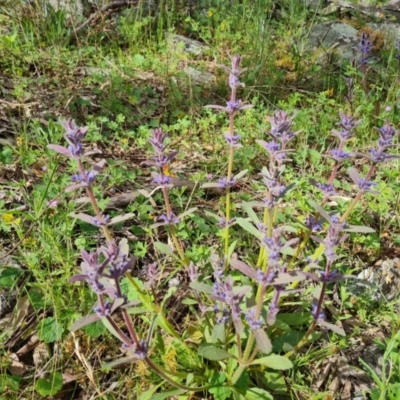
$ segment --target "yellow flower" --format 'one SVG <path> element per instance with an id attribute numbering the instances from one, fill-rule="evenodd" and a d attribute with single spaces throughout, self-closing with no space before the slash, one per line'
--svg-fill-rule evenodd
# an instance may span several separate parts
<path id="1" fill-rule="evenodd" d="M 1 220 L 7 225 L 18 225 L 21 223 L 21 219 L 19 218 L 15 218 L 13 214 L 11 213 L 6 213 L 1 216 Z"/>
<path id="2" fill-rule="evenodd" d="M 214 14 L 215 13 L 211 10 L 207 10 L 209 11 L 207 13 L 209 17 L 212 17 Z"/>
<path id="3" fill-rule="evenodd" d="M 23 144 L 23 139 L 21 137 L 17 137 L 16 142 L 19 147 Z"/>
<path id="4" fill-rule="evenodd" d="M 325 93 L 327 97 L 332 97 L 334 94 L 334 88 L 331 88 L 327 90 L 326 89 Z"/>

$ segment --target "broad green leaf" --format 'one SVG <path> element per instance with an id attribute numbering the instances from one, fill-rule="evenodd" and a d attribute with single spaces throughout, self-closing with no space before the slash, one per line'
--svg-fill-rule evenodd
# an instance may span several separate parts
<path id="1" fill-rule="evenodd" d="M 352 225 L 347 228 L 343 230 L 346 232 L 350 232 L 363 233 L 375 233 L 375 230 L 369 227 L 365 226 L 362 226 Z"/>
<path id="2" fill-rule="evenodd" d="M 213 292 L 213 287 L 210 285 L 205 284 L 200 282 L 194 281 L 189 284 L 189 287 L 197 291 L 202 292 L 209 294 L 212 294 Z"/>
<path id="3" fill-rule="evenodd" d="M 346 336 L 344 329 L 336 325 L 329 323 L 323 320 L 318 320 L 318 323 L 319 325 L 324 327 L 341 336 Z"/>
<path id="4" fill-rule="evenodd" d="M 36 381 L 35 386 L 35 390 L 42 396 L 47 398 L 53 396 L 59 392 L 62 388 L 63 384 L 63 378 L 61 372 L 53 372 L 47 379 L 43 378 L 40 378 Z"/>
<path id="5" fill-rule="evenodd" d="M 160 242 L 155 242 L 154 245 L 157 250 L 162 253 L 169 256 L 173 256 L 174 255 L 172 250 L 171 247 L 164 243 Z"/>
<path id="6" fill-rule="evenodd" d="M 249 203 L 243 202 L 241 205 L 242 208 L 246 213 L 254 224 L 256 225 L 260 223 L 260 221 L 257 215 Z"/>
<path id="7" fill-rule="evenodd" d="M 271 353 L 272 349 L 272 345 L 270 340 L 266 332 L 262 329 L 258 329 L 253 332 L 256 340 L 257 346 L 262 353 L 267 354 Z"/>
<path id="8" fill-rule="evenodd" d="M 161 383 L 155 386 L 154 386 L 142 393 L 140 395 L 137 400 L 150 400 L 152 399 L 155 392 L 162 386 L 163 382 L 161 382 Z"/>
<path id="9" fill-rule="evenodd" d="M 59 323 L 56 319 L 52 317 L 48 317 L 40 321 L 37 327 L 37 331 L 39 340 L 43 341 L 46 343 L 51 343 L 55 341 L 60 339 L 64 330 L 63 325 Z"/>
<path id="10" fill-rule="evenodd" d="M 181 303 L 187 305 L 193 305 L 199 303 L 196 300 L 188 298 L 184 299 L 183 299 Z"/>
<path id="11" fill-rule="evenodd" d="M 112 218 L 108 224 L 110 226 L 127 220 L 131 219 L 136 215 L 133 213 L 125 213 L 127 214 L 120 215 L 113 218 Z"/>
<path id="12" fill-rule="evenodd" d="M 91 315 L 81 318 L 73 323 L 74 324 L 70 327 L 70 331 L 73 332 L 74 332 L 90 324 L 92 324 L 100 320 L 102 318 L 95 314 L 91 314 Z"/>
<path id="13" fill-rule="evenodd" d="M 85 326 L 84 330 L 88 336 L 93 338 L 98 337 L 103 334 L 106 330 L 106 329 L 102 321 L 99 320 L 89 325 Z"/>
<path id="14" fill-rule="evenodd" d="M 331 222 L 331 219 L 329 215 L 318 203 L 313 200 L 309 200 L 308 203 L 324 218 L 327 222 Z"/>
<path id="15" fill-rule="evenodd" d="M 261 240 L 262 234 L 248 219 L 242 218 L 237 218 L 236 222 L 245 230 L 255 237 L 259 240 Z"/>
<path id="16" fill-rule="evenodd" d="M 274 400 L 273 396 L 268 392 L 263 389 L 259 388 L 251 388 L 246 391 L 245 398 L 247 400 Z"/>
<path id="17" fill-rule="evenodd" d="M 231 354 L 224 350 L 219 348 L 212 344 L 204 344 L 199 347 L 198 352 L 199 355 L 205 358 L 213 361 L 217 361 L 233 357 Z"/>
<path id="18" fill-rule="evenodd" d="M 292 362 L 287 358 L 283 356 L 277 355 L 269 355 L 269 356 L 254 360 L 251 365 L 262 365 L 275 370 L 287 370 L 292 368 L 293 366 Z"/>
<path id="19" fill-rule="evenodd" d="M 225 325 L 223 324 L 216 324 L 213 328 L 211 336 L 212 340 L 212 343 L 216 343 L 220 341 L 221 342 L 225 342 L 226 332 Z"/>
<path id="20" fill-rule="evenodd" d="M 248 170 L 247 169 L 242 171 L 241 170 L 238 174 L 237 173 L 234 177 L 236 181 L 238 181 L 244 176 L 247 174 Z"/>
<path id="21" fill-rule="evenodd" d="M 152 400 L 161 400 L 174 398 L 176 396 L 185 393 L 186 391 L 182 389 L 175 389 L 167 392 L 155 394 L 151 399 Z"/>
<path id="22" fill-rule="evenodd" d="M 21 379 L 22 378 L 6 374 L 0 374 L 0 394 L 2 394 L 5 392 L 10 395 L 12 392 L 16 392 L 18 391 Z"/>
<path id="23" fill-rule="evenodd" d="M 229 247 L 227 256 L 227 260 L 230 260 L 236 246 L 237 242 L 238 241 L 235 241 L 231 243 Z"/>
<path id="24" fill-rule="evenodd" d="M 113 326 L 108 320 L 107 317 L 104 317 L 100 319 L 104 325 L 110 333 L 114 335 L 116 338 L 120 340 L 121 338 L 120 336 Z"/>
<path id="25" fill-rule="evenodd" d="M 299 312 L 297 313 L 281 313 L 277 315 L 277 319 L 287 324 L 288 325 L 296 326 L 297 325 L 302 325 L 309 322 L 309 321 L 311 317 L 309 312 Z"/>

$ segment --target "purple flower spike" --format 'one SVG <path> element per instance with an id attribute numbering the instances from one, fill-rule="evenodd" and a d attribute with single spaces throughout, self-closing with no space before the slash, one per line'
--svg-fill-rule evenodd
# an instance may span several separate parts
<path id="1" fill-rule="evenodd" d="M 231 71 L 230 72 L 229 77 L 229 85 L 233 90 L 237 88 L 237 87 L 244 86 L 244 84 L 240 82 L 239 77 L 241 73 L 245 71 L 245 69 L 241 70 L 240 68 L 240 64 L 242 59 L 239 55 L 235 54 L 231 59 L 231 68 L 227 70 Z"/>
<path id="2" fill-rule="evenodd" d="M 369 34 L 365 32 L 363 32 L 361 38 L 359 46 L 359 50 L 361 51 L 360 64 L 363 66 L 367 65 L 369 60 L 368 61 L 368 56 L 370 53 L 372 49 L 372 45 L 371 43 Z"/>
<path id="3" fill-rule="evenodd" d="M 167 146 L 163 144 L 165 143 L 164 142 L 167 137 L 167 133 L 163 132 L 161 128 L 158 128 L 151 131 L 152 136 L 148 139 L 151 144 L 153 147 L 155 152 L 158 153 L 163 153 L 165 150 Z"/>

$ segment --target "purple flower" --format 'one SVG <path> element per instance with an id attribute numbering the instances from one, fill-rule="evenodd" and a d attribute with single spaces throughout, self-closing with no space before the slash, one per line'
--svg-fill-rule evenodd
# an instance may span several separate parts
<path id="1" fill-rule="evenodd" d="M 233 147 L 238 145 L 240 137 L 242 137 L 238 134 L 234 135 L 230 135 L 229 133 L 225 135 L 225 138 L 228 144 L 229 145 Z"/>
<path id="2" fill-rule="evenodd" d="M 231 59 L 231 68 L 227 70 L 230 72 L 228 81 L 230 86 L 232 90 L 236 89 L 237 87 L 244 86 L 244 84 L 240 82 L 239 77 L 241 73 L 245 71 L 245 69 L 241 70 L 240 69 L 240 64 L 242 59 L 239 55 L 235 54 Z"/>
<path id="3" fill-rule="evenodd" d="M 321 230 L 322 230 L 323 227 L 321 223 L 322 222 L 316 221 L 314 217 L 306 217 L 304 223 L 312 232 L 317 232 Z"/>
<path id="4" fill-rule="evenodd" d="M 167 146 L 164 143 L 165 139 L 168 137 L 168 133 L 163 132 L 161 128 L 159 128 L 152 130 L 151 133 L 152 136 L 148 139 L 153 148 L 156 153 L 161 154 L 164 152 Z"/>
<path id="5" fill-rule="evenodd" d="M 260 317 L 257 321 L 255 318 L 255 311 L 254 309 L 250 309 L 245 315 L 246 320 L 251 330 L 252 329 L 253 330 L 262 329 L 262 328 L 264 324 L 263 320 Z"/>
<path id="6" fill-rule="evenodd" d="M 271 268 L 268 268 L 266 272 L 264 273 L 260 270 L 262 269 L 257 269 L 257 283 L 261 284 L 265 286 L 269 285 L 274 279 L 275 278 L 277 274 L 276 271 L 271 270 Z"/>
<path id="7" fill-rule="evenodd" d="M 331 156 L 334 160 L 340 163 L 341 162 L 351 157 L 351 153 L 342 150 L 336 149 L 332 149 L 331 151 L 330 149 Z"/>
<path id="8" fill-rule="evenodd" d="M 377 183 L 375 182 L 369 181 L 362 178 L 358 180 L 357 184 L 360 190 L 360 191 L 367 192 L 371 191 L 372 188 L 377 186 Z"/>
<path id="9" fill-rule="evenodd" d="M 140 344 L 141 345 L 137 347 L 134 352 L 137 357 L 137 359 L 142 360 L 144 360 L 147 356 L 148 352 L 148 348 L 147 344 L 145 340 L 141 340 Z"/>
<path id="10" fill-rule="evenodd" d="M 222 229 L 222 228 L 226 228 L 232 226 L 236 220 L 236 218 L 232 218 L 228 220 L 227 222 L 225 217 L 222 217 L 218 223 L 218 227 Z"/>
<path id="11" fill-rule="evenodd" d="M 380 137 L 378 141 L 378 145 L 381 146 L 387 146 L 391 145 L 393 140 L 397 133 L 397 132 L 393 127 L 387 120 L 384 125 L 380 128 L 375 128 L 378 130 Z"/>
<path id="12" fill-rule="evenodd" d="M 297 243 L 298 238 L 291 239 L 283 243 L 283 228 L 275 228 L 272 233 L 272 238 L 264 237 L 262 243 L 268 250 L 268 261 L 271 266 L 275 266 L 280 258 L 280 254 L 283 249 L 289 248 L 293 244 Z"/>
<path id="13" fill-rule="evenodd" d="M 320 320 L 324 320 L 325 319 L 325 315 L 323 311 L 322 310 L 317 314 L 317 310 L 318 306 L 315 304 L 313 304 L 312 307 L 311 314 L 316 321 Z"/>
<path id="14" fill-rule="evenodd" d="M 181 221 L 180 220 L 172 211 L 169 215 L 162 214 L 158 219 L 169 225 L 177 224 Z"/>
<path id="15" fill-rule="evenodd" d="M 93 311 L 100 317 L 102 318 L 103 317 L 111 314 L 111 310 L 112 304 L 110 301 L 106 301 L 103 308 L 101 306 L 97 306 L 93 307 Z"/>
<path id="16" fill-rule="evenodd" d="M 196 281 L 200 275 L 198 272 L 198 270 L 195 264 L 191 261 L 187 269 L 188 274 L 189 278 L 191 281 L 192 282 Z"/>
<path id="17" fill-rule="evenodd" d="M 152 183 L 154 183 L 160 186 L 166 186 L 170 184 L 172 180 L 172 178 L 163 174 L 155 173 L 153 175 L 153 179 Z"/>
<path id="18" fill-rule="evenodd" d="M 325 240 L 322 240 L 318 238 L 313 236 L 314 240 L 321 243 L 325 244 L 325 255 L 328 261 L 332 261 L 336 259 L 336 254 L 335 250 L 337 246 L 347 239 L 349 235 L 345 235 L 341 236 L 341 232 L 348 226 L 345 222 L 341 222 L 339 216 L 331 216 L 330 219 L 330 223 L 327 230 L 327 234 Z"/>
<path id="19" fill-rule="evenodd" d="M 363 32 L 361 38 L 359 46 L 359 50 L 361 51 L 360 63 L 363 67 L 364 66 L 369 63 L 368 62 L 368 56 L 372 49 L 372 45 L 371 43 L 369 34 L 365 32 Z"/>
<path id="20" fill-rule="evenodd" d="M 229 310 L 225 307 L 224 307 L 221 313 L 221 315 L 216 318 L 216 323 L 219 324 L 224 324 L 228 321 L 229 317 Z M 217 305 L 213 308 L 216 313 L 220 312 L 220 311 Z"/>
<path id="21" fill-rule="evenodd" d="M 224 178 L 219 179 L 218 184 L 219 182 L 219 186 L 225 188 L 229 188 L 235 185 L 236 181 L 236 180 L 233 176 L 229 181 L 226 177 L 222 177 Z"/>
<path id="22" fill-rule="evenodd" d="M 326 183 L 322 184 L 323 183 L 316 183 L 316 185 L 315 186 L 319 188 L 326 196 L 331 196 L 336 194 L 336 192 L 334 186 Z"/>
<path id="23" fill-rule="evenodd" d="M 98 217 L 93 217 L 92 220 L 93 224 L 100 227 L 101 226 L 105 226 L 109 223 L 110 219 L 110 216 L 106 215 L 102 215 L 101 219 L 96 218 Z"/>

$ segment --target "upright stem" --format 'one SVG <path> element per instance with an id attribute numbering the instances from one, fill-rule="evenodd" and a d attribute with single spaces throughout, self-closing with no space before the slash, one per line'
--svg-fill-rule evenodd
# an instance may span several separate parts
<path id="1" fill-rule="evenodd" d="M 170 233 L 176 249 L 183 264 L 186 266 L 189 264 L 185 256 L 184 251 L 180 242 L 177 236 L 175 227 L 174 225 L 170 225 Z M 163 186 L 162 191 L 166 208 L 167 217 L 168 221 L 172 219 L 172 209 L 169 198 L 167 188 Z"/>
<path id="2" fill-rule="evenodd" d="M 226 273 L 229 263 L 228 257 L 229 247 L 229 222 L 231 218 L 231 212 L 230 214 L 231 204 L 231 194 L 230 189 L 228 186 L 226 189 L 226 203 L 225 218 L 226 222 L 225 231 L 224 261 L 224 269 Z M 227 182 L 230 182 L 233 173 L 234 148 L 231 144 L 230 149 L 228 163 Z M 229 136 L 232 137 L 234 136 L 234 123 L 235 111 L 233 110 L 229 115 Z M 231 101 L 233 105 L 236 100 L 236 88 L 232 88 L 231 93 Z"/>

